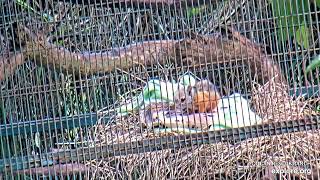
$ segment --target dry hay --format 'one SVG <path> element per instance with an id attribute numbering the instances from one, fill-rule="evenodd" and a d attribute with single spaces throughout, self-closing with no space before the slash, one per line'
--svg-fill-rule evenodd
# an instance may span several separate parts
<path id="1" fill-rule="evenodd" d="M 295 99 L 291 96 L 288 95 L 286 86 L 280 84 L 273 81 L 268 81 L 265 85 L 261 86 L 262 85 L 257 85 L 253 90 L 251 102 L 257 114 L 261 116 L 266 121 L 282 121 L 300 119 L 307 115 L 315 115 L 315 112 L 308 108 L 309 101 L 304 101 L 302 96 Z"/>
<path id="2" fill-rule="evenodd" d="M 235 144 L 225 143 L 220 143 L 208 145 L 202 145 L 181 149 L 170 149 L 154 152 L 136 154 L 118 157 L 114 157 L 103 160 L 96 160 L 86 163 L 94 169 L 92 173 L 93 177 L 103 177 L 113 179 L 167 179 L 186 178 L 203 179 L 208 177 L 215 177 L 219 179 L 273 179 L 280 174 L 272 174 L 272 170 L 290 170 L 294 173 L 290 176 L 300 177 L 302 179 L 311 179 L 311 174 L 300 174 L 299 172 L 313 172 L 317 178 L 317 170 L 320 162 L 316 160 L 320 157 L 320 131 L 310 131 L 306 132 L 293 133 L 268 137 L 262 137 L 250 139 Z M 263 86 L 259 85 L 254 89 L 252 99 L 252 104 L 257 113 L 267 121 L 277 121 L 301 118 L 313 112 L 307 105 L 308 101 L 303 101 L 302 98 L 292 99 L 286 92 L 286 87 L 270 82 Z M 151 132 L 145 128 L 140 128 L 139 115 L 133 115 L 128 118 L 119 118 L 115 120 L 115 124 L 97 127 L 97 134 L 96 139 L 104 144 L 108 143 L 127 142 L 144 139 L 153 136 Z M 286 164 L 284 163 L 301 163 L 299 164 Z M 286 175 L 281 174 L 282 178 Z M 294 172 L 292 170 L 298 170 Z"/>

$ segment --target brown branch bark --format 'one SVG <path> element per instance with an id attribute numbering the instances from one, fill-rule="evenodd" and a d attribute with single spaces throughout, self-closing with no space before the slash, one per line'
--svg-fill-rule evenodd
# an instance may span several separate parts
<path id="1" fill-rule="evenodd" d="M 144 3 L 147 4 L 157 4 L 162 5 L 160 4 L 166 5 L 170 5 L 168 6 L 174 5 L 181 6 L 179 5 L 193 6 L 197 6 L 205 4 L 213 3 L 217 3 L 217 1 L 215 0 L 117 0 L 120 2 Z"/>
<path id="2" fill-rule="evenodd" d="M 139 4 L 152 5 L 163 6 L 161 5 L 168 6 L 184 7 L 189 6 L 197 6 L 205 4 L 213 4 L 217 3 L 217 0 L 116 0 L 112 1 L 102 0 L 102 2 L 109 4 L 115 4 L 113 3 L 120 4 L 118 3 Z M 93 4 L 97 2 L 93 0 L 65 0 L 65 2 L 70 2 L 82 4 Z"/>
<path id="3" fill-rule="evenodd" d="M 191 39 L 186 39 L 176 44 L 176 59 L 182 59 L 181 62 L 185 65 L 194 66 L 198 64 L 209 63 L 221 63 L 226 62 L 239 61 L 244 64 L 250 67 L 250 69 L 254 75 L 257 75 L 259 81 L 263 84 L 274 78 L 275 83 L 281 83 L 287 85 L 287 83 L 284 77 L 278 64 L 271 59 L 266 56 L 266 54 L 262 53 L 258 46 L 254 44 L 248 39 L 233 30 L 231 34 L 232 38 L 228 39 L 215 36 L 208 36 L 204 37 L 202 36 Z"/>
<path id="4" fill-rule="evenodd" d="M 271 59 L 266 56 L 266 54 L 262 53 L 260 47 L 253 43 L 248 39 L 243 36 L 238 32 L 231 28 L 229 28 L 234 39 L 238 40 L 240 44 L 239 45 L 240 47 L 238 48 L 236 53 L 242 55 L 244 54 L 244 58 L 248 58 L 249 63 L 247 63 L 253 71 L 257 74 L 260 79 L 264 80 L 263 84 L 270 80 L 272 78 L 274 78 L 274 82 L 285 84 L 287 84 L 286 78 L 284 77 L 278 64 Z"/>
<path id="5" fill-rule="evenodd" d="M 3 56 L 0 56 L 0 80 L 3 80 L 8 76 L 14 73 L 14 72 L 18 66 L 23 64 L 25 61 L 25 55 L 22 53 L 11 53 L 7 54 L 3 54 Z"/>
<path id="6" fill-rule="evenodd" d="M 116 48 L 106 52 L 100 53 L 94 53 L 84 52 L 78 53 L 72 52 L 63 47 L 58 46 L 51 43 L 42 36 L 33 34 L 29 31 L 25 31 L 29 36 L 26 45 L 25 52 L 16 56 L 17 61 L 11 61 L 11 59 L 5 59 L 4 63 L 0 64 L 4 69 L 8 69 L 10 74 L 19 65 L 23 63 L 25 56 L 34 59 L 38 64 L 47 65 L 52 68 L 58 69 L 62 71 L 75 72 L 81 75 L 102 72 L 109 72 L 117 69 L 128 69 L 138 64 L 146 66 L 154 64 L 163 64 L 168 61 L 172 61 L 180 65 L 196 66 L 207 63 L 216 63 L 229 62 L 239 60 L 250 67 L 254 74 L 258 75 L 259 79 L 266 83 L 272 78 L 276 78 L 276 82 L 283 82 L 282 74 L 279 66 L 264 54 L 249 40 L 237 32 L 232 31 L 233 38 L 223 38 L 220 36 L 206 36 L 194 35 L 193 39 L 173 40 L 168 40 L 144 42 L 120 48 Z M 0 74 L 1 81 L 5 77 L 2 71 Z"/>
<path id="7" fill-rule="evenodd" d="M 117 68 L 122 69 L 127 69 L 132 67 L 138 64 L 147 65 L 145 66 L 157 63 L 163 64 L 166 59 L 172 52 L 170 52 L 176 41 L 172 40 L 166 40 L 164 41 L 152 41 L 120 48 L 116 48 L 110 51 L 102 53 L 91 53 L 87 52 L 79 53 L 71 52 L 63 47 L 57 46 L 53 44 L 46 41 L 36 41 L 27 43 L 26 54 L 29 57 L 36 60 L 37 63 L 43 64 L 47 64 L 49 67 L 53 67 L 60 70 L 72 72 L 73 70 L 82 74 L 88 74 L 100 72 L 109 72 Z"/>
<path id="8" fill-rule="evenodd" d="M 90 168 L 83 164 L 75 163 L 74 164 L 70 163 L 71 164 L 60 164 L 54 165 L 47 167 L 40 167 L 27 169 L 15 171 L 15 174 L 23 174 L 32 175 L 36 174 L 41 175 L 47 175 L 52 174 L 50 175 L 56 174 L 63 175 L 63 176 L 74 173 L 84 173 L 88 172 Z"/>

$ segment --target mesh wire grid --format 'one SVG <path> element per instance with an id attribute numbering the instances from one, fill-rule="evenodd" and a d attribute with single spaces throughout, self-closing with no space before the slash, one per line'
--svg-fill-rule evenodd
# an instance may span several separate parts
<path id="1" fill-rule="evenodd" d="M 0 34 L 1 40 L 1 91 L 0 157 L 1 179 L 35 178 L 134 179 L 180 179 L 184 178 L 207 179 L 266 179 L 285 178 L 318 179 L 319 146 L 318 99 L 318 68 L 306 73 L 312 59 L 316 59 L 319 49 L 318 1 L 268 0 L 193 1 L 189 0 L 165 1 L 160 0 L 66 1 L 17 0 L 5 1 L 1 2 Z M 215 124 L 208 125 L 208 119 L 215 113 L 183 112 L 182 104 L 174 101 L 170 104 L 163 92 L 181 100 L 177 91 L 171 88 L 185 73 L 192 73 L 198 81 L 208 79 L 214 84 L 222 99 L 230 97 L 235 93 L 240 94 L 250 104 L 238 106 L 236 114 L 250 108 L 263 122 L 250 126 L 225 127 L 218 130 L 211 129 Z M 199 114 L 207 118 L 200 128 L 193 127 L 189 119 Z M 185 117 L 189 120 L 181 124 L 188 126 L 173 131 L 177 117 Z M 137 107 L 132 110 L 125 108 L 126 115 L 119 113 L 119 108 L 130 102 Z M 156 89 L 149 86 L 145 88 L 152 79 L 167 84 Z M 160 113 L 170 112 L 170 123 L 160 123 Z M 147 125 L 155 114 L 158 122 L 157 127 Z M 247 116 L 232 123 L 251 120 L 253 116 Z M 146 103 L 152 97 L 157 103 Z M 143 100 L 138 100 L 142 92 Z M 175 104 L 175 108 L 171 110 L 171 104 Z"/>

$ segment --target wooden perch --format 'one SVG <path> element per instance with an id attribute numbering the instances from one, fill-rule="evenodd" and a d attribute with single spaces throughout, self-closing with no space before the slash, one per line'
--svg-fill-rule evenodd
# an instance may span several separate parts
<path id="1" fill-rule="evenodd" d="M 228 30 L 231 31 L 233 38 L 234 38 L 240 42 L 239 47 L 241 48 L 237 48 L 235 53 L 239 54 L 241 57 L 241 55 L 248 59 L 247 65 L 257 74 L 260 79 L 264 80 L 263 84 L 264 84 L 272 78 L 274 78 L 274 82 L 280 83 L 281 82 L 285 85 L 287 85 L 287 81 L 283 75 L 280 68 L 278 64 L 276 63 L 271 59 L 266 56 L 256 44 L 254 44 L 248 39 L 243 36 L 238 32 L 233 29 L 229 28 Z"/>
<path id="2" fill-rule="evenodd" d="M 0 56 L 0 80 L 4 80 L 6 77 L 7 76 L 13 74 L 16 69 L 19 65 L 22 65 L 25 61 L 25 57 L 23 53 L 19 53 L 13 54 L 15 53 L 8 53 L 10 54 L 5 54 L 2 56 Z"/>
<path id="3" fill-rule="evenodd" d="M 155 41 L 145 42 L 120 48 L 116 48 L 110 51 L 102 53 L 91 53 L 87 52 L 79 53 L 70 52 L 70 51 L 62 47 L 53 44 L 46 41 L 36 41 L 27 43 L 26 53 L 28 57 L 35 59 L 37 63 L 42 64 L 48 64 L 49 67 L 54 67 L 63 71 L 67 71 L 71 72 L 74 70 L 82 75 L 100 72 L 109 72 L 117 68 L 122 69 L 127 69 L 135 65 L 139 64 L 146 65 L 150 65 L 156 63 L 164 64 L 163 62 L 170 53 L 170 49 L 172 49 L 176 41 L 170 40 L 166 40 L 164 41 Z"/>
<path id="4" fill-rule="evenodd" d="M 215 4 L 219 2 L 220 1 L 214 0 L 119 0 L 114 2 L 118 2 L 122 3 L 124 2 L 129 3 L 140 4 L 153 5 L 157 5 L 174 6 L 183 8 L 184 7 L 193 7 L 202 5 L 207 4 Z"/>
<path id="5" fill-rule="evenodd" d="M 130 45 L 125 47 L 115 48 L 107 52 L 99 53 L 79 52 L 81 53 L 72 52 L 63 47 L 52 44 L 43 36 L 33 34 L 26 30 L 28 36 L 24 53 L 16 55 L 15 59 L 21 59 L 18 61 L 12 61 L 13 57 L 6 59 L 0 64 L 1 68 L 9 69 L 9 73 L 12 73 L 15 68 L 24 62 L 24 56 L 34 60 L 38 63 L 43 65 L 47 65 L 52 68 L 59 69 L 64 72 L 68 71 L 78 72 L 82 75 L 103 72 L 109 72 L 115 70 L 116 68 L 125 70 L 138 64 L 146 66 L 154 64 L 162 64 L 168 61 L 171 61 L 180 65 L 197 66 L 201 64 L 210 63 L 214 64 L 234 61 L 239 60 L 250 67 L 252 72 L 258 76 L 261 81 L 266 82 L 273 78 L 276 78 L 276 82 L 283 81 L 280 67 L 269 58 L 261 52 L 259 48 L 237 32 L 232 31 L 233 38 L 227 39 L 220 36 L 205 36 L 195 35 L 192 39 L 172 40 L 150 41 Z M 0 75 L 1 81 L 5 77 L 2 71 Z"/>
<path id="6" fill-rule="evenodd" d="M 137 4 L 154 5 L 161 6 L 161 5 L 168 6 L 172 6 L 181 7 L 192 6 L 190 7 L 197 6 L 207 4 L 216 4 L 217 2 L 217 0 L 112 0 L 114 1 L 101 0 L 102 3 L 113 4 L 115 3 L 120 4 L 118 3 Z M 100 1 L 94 0 L 66 0 L 63 2 L 71 2 L 77 4 L 93 4 L 98 2 Z"/>
<path id="7" fill-rule="evenodd" d="M 65 176 L 65 175 L 81 173 L 85 173 L 89 171 L 89 167 L 83 164 L 75 163 L 74 164 L 70 163 L 71 164 L 60 164 L 54 165 L 47 167 L 40 167 L 27 169 L 15 171 L 15 174 L 20 174 L 35 175 L 35 174 L 42 175 L 46 175 L 44 176 L 51 175 L 61 175 Z"/>

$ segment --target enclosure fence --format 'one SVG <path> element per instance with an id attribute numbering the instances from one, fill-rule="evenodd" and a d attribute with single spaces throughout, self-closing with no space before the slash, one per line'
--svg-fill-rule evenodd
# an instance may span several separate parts
<path id="1" fill-rule="evenodd" d="M 320 0 L 119 0 L 1 0 L 0 8 L 0 179 L 76 178 L 81 179 L 319 179 L 320 157 L 320 121 L 319 76 Z"/>

